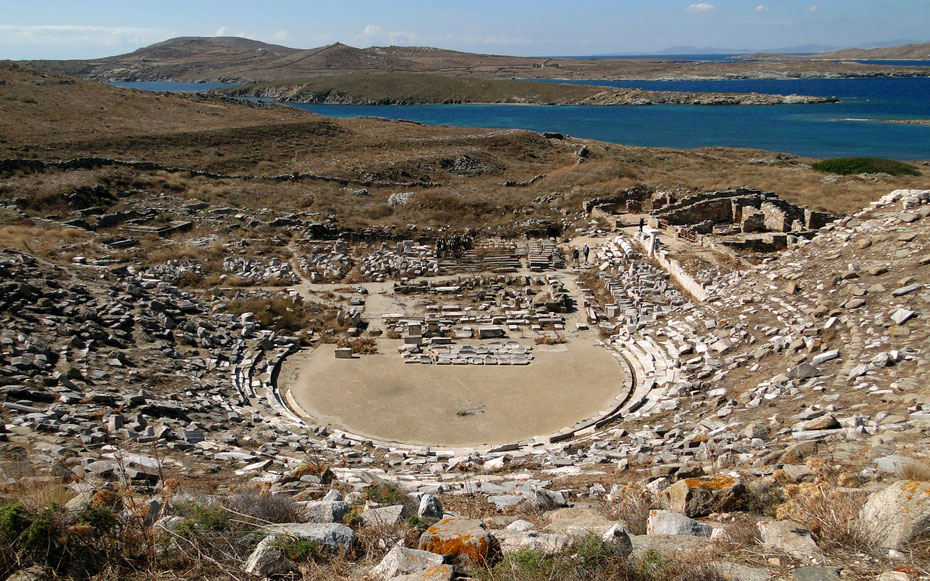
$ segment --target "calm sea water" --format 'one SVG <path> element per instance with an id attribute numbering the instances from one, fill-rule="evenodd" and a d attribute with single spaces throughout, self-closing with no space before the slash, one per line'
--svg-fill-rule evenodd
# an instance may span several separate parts
<path id="1" fill-rule="evenodd" d="M 699 106 L 671 105 L 636 107 L 493 105 L 346 106 L 338 105 L 294 105 L 302 109 L 333 117 L 373 116 L 417 121 L 426 124 L 474 127 L 522 128 L 537 131 L 555 131 L 579 137 L 630 145 L 687 148 L 711 146 L 747 147 L 820 158 L 842 156 L 877 156 L 903 160 L 930 160 L 930 126 L 887 123 L 886 119 L 930 119 L 930 78 L 866 79 L 820 79 L 697 81 L 597 81 L 596 84 L 657 90 L 799 94 L 838 97 L 843 101 L 835 104 L 760 106 Z"/>

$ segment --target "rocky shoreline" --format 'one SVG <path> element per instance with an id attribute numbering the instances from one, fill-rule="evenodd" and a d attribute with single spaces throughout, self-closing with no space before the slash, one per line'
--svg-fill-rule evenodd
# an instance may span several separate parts
<path id="1" fill-rule="evenodd" d="M 839 102 L 838 98 L 800 95 L 780 95 L 749 93 L 718 93 L 663 91 L 646 91 L 638 89 L 626 89 L 606 90 L 586 98 L 569 98 L 554 100 L 537 100 L 530 97 L 515 96 L 497 100 L 470 99 L 453 96 L 433 99 L 416 96 L 397 98 L 356 95 L 337 90 L 309 90 L 299 85 L 284 87 L 247 87 L 222 91 L 227 95 L 238 97 L 263 98 L 285 103 L 349 105 L 369 106 L 376 105 L 477 104 L 583 105 L 614 106 L 681 105 L 772 105 L 795 104 L 822 104 Z"/>

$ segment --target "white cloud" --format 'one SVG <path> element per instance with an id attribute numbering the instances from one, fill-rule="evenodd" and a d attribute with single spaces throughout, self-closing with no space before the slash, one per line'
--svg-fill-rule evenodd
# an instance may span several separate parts
<path id="1" fill-rule="evenodd" d="M 757 12 L 763 13 L 770 12 L 770 8 L 768 6 L 759 4 L 755 9 L 756 13 Z"/>
<path id="2" fill-rule="evenodd" d="M 172 34 L 170 30 L 151 28 L 66 25 L 33 25 L 29 26 L 7 25 L 0 25 L 0 45 L 12 46 L 35 45 L 99 47 L 142 46 L 163 40 Z"/>
<path id="3" fill-rule="evenodd" d="M 288 31 L 284 29 L 275 31 L 272 37 L 274 40 L 281 41 L 288 39 Z"/>
<path id="4" fill-rule="evenodd" d="M 710 12 L 716 10 L 716 6 L 711 4 L 705 3 L 697 3 L 695 4 L 691 4 L 687 7 L 687 11 L 693 13 L 703 13 Z"/>
<path id="5" fill-rule="evenodd" d="M 380 25 L 374 24 L 367 24 L 360 34 L 355 36 L 358 40 L 369 43 L 372 45 L 383 44 L 397 45 L 402 44 L 410 45 L 417 44 L 422 42 L 422 37 L 416 33 L 405 31 L 386 31 Z"/>
<path id="6" fill-rule="evenodd" d="M 230 28 L 226 26 L 222 26 L 212 35 L 215 37 L 237 37 L 244 38 L 252 40 L 260 40 L 260 36 L 254 33 L 239 32 L 235 32 Z"/>
<path id="7" fill-rule="evenodd" d="M 376 36 L 381 34 L 382 28 L 380 25 L 368 24 L 359 36 L 361 38 L 366 38 L 364 39 L 372 38 Z"/>
<path id="8" fill-rule="evenodd" d="M 809 12 L 814 13 L 819 11 L 819 6 L 817 5 L 811 5 L 808 9 Z"/>

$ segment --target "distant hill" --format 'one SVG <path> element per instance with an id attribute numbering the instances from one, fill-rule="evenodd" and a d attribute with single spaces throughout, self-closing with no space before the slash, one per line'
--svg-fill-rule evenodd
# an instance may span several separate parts
<path id="1" fill-rule="evenodd" d="M 930 43 L 921 43 L 869 49 L 847 49 L 821 53 L 813 56 L 813 58 L 861 60 L 930 60 Z"/>
<path id="2" fill-rule="evenodd" d="M 793 54 L 788 51 L 780 51 L 743 55 L 742 58 L 773 60 L 918 60 L 930 60 L 930 43 L 921 43 L 869 48 L 854 48 L 807 54 Z"/>
<path id="3" fill-rule="evenodd" d="M 911 70 L 853 63 L 800 61 L 801 57 L 766 55 L 761 60 L 799 60 L 790 66 L 760 62 L 696 62 L 664 58 L 557 58 L 475 54 L 430 47 L 372 47 L 361 49 L 338 43 L 311 49 L 297 49 L 234 37 L 182 37 L 168 40 L 122 55 L 90 60 L 57 60 L 21 61 L 27 66 L 98 81 L 157 81 L 246 83 L 304 78 L 321 75 L 364 73 L 422 73 L 504 79 L 522 78 L 577 79 L 696 79 L 844 77 L 865 76 L 922 76 L 928 74 L 925 68 L 914 66 Z"/>
<path id="4" fill-rule="evenodd" d="M 375 47 L 361 49 L 338 43 L 311 49 L 296 49 L 235 37 L 179 37 L 148 46 L 127 54 L 90 60 L 24 61 L 25 65 L 101 81 L 159 81 L 166 80 L 196 82 L 201 81 L 233 82 L 270 80 L 320 74 L 384 71 L 417 72 L 459 72 L 478 69 L 492 71 L 508 65 L 531 69 L 548 59 L 473 54 L 428 47 Z"/>

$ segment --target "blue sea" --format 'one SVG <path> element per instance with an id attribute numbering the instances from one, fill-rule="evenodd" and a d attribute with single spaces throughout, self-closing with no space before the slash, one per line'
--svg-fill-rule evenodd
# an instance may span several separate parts
<path id="1" fill-rule="evenodd" d="M 819 158 L 842 156 L 876 156 L 902 160 L 930 160 L 930 126 L 887 123 L 887 119 L 930 119 L 930 78 L 863 78 L 856 79 L 727 80 L 721 81 L 585 81 L 593 84 L 661 90 L 716 92 L 745 92 L 816 95 L 841 98 L 841 103 L 812 105 L 744 106 L 705 106 L 667 105 L 636 107 L 589 106 L 471 105 L 363 106 L 323 105 L 293 105 L 298 108 L 333 117 L 373 116 L 417 121 L 425 124 L 526 129 L 559 132 L 578 137 L 629 145 L 682 148 L 717 146 L 753 148 Z M 147 88 L 148 83 L 134 83 L 135 88 Z"/>

